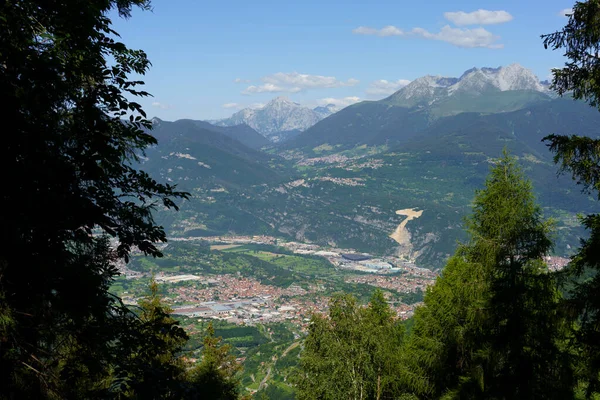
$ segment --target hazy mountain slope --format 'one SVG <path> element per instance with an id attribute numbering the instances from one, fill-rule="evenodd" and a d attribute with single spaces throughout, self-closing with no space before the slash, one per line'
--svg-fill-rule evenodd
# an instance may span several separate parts
<path id="1" fill-rule="evenodd" d="M 272 181 L 278 179 L 278 173 L 268 165 L 273 162 L 273 157 L 250 148 L 238 141 L 224 134 L 198 127 L 195 121 L 182 120 L 174 122 L 156 121 L 153 126 L 152 134 L 158 139 L 159 144 L 147 152 L 148 159 L 143 167 L 152 169 L 164 177 L 173 181 L 185 180 L 190 182 L 184 185 L 189 187 L 202 184 L 206 179 L 226 185 L 254 184 Z"/>
<path id="2" fill-rule="evenodd" d="M 462 224 L 463 219 L 470 211 L 470 205 L 476 189 L 482 188 L 493 158 L 497 158 L 505 147 L 518 157 L 521 164 L 530 178 L 546 215 L 556 218 L 561 232 L 556 248 L 558 254 L 565 255 L 583 233 L 576 222 L 576 213 L 593 209 L 595 202 L 581 194 L 567 176 L 556 178 L 557 167 L 553 164 L 551 155 L 540 139 L 552 132 L 563 134 L 575 132 L 590 133 L 600 122 L 600 113 L 581 103 L 560 99 L 515 112 L 491 115 L 466 113 L 437 120 L 429 128 L 389 151 L 369 157 L 337 162 L 316 164 L 306 182 L 307 188 L 287 188 L 289 196 L 301 195 L 305 199 L 313 196 L 324 201 L 318 206 L 318 220 L 305 220 L 295 228 L 287 227 L 287 231 L 296 232 L 301 226 L 304 236 L 322 243 L 333 242 L 367 251 L 397 251 L 411 255 L 422 265 L 436 266 L 455 249 L 456 241 L 465 239 Z M 423 215 L 406 226 L 410 234 L 410 245 L 399 246 L 390 242 L 388 236 L 402 218 L 395 215 L 396 210 L 416 207 L 423 211 Z M 290 218 L 280 223 L 290 225 Z M 347 184 L 335 184 L 336 179 Z M 288 206 L 287 214 L 293 214 Z"/>
<path id="3" fill-rule="evenodd" d="M 312 109 L 305 107 L 291 101 L 285 97 L 277 97 L 261 108 L 246 108 L 234 114 L 229 118 L 213 122 L 219 126 L 230 126 L 242 124 L 246 124 L 275 143 L 284 140 L 290 136 L 287 132 L 303 131 L 309 128 L 322 119 L 336 112 L 338 109 L 335 105 L 330 104 Z"/>
<path id="4" fill-rule="evenodd" d="M 299 148 L 310 149 L 323 144 L 338 145 L 339 149 L 349 148 L 362 144 L 385 144 L 388 140 L 395 143 L 401 142 L 417 134 L 422 130 L 426 128 L 429 122 L 429 116 L 421 111 L 400 107 L 393 106 L 379 102 L 364 102 L 347 107 L 323 120 L 296 137 L 283 144 L 283 149 Z"/>
<path id="5" fill-rule="evenodd" d="M 364 102 L 353 105 L 323 120 L 284 145 L 284 149 L 298 148 L 306 151 L 326 143 L 335 147 L 333 151 L 351 148 L 358 145 L 392 145 L 400 143 L 419 134 L 438 118 L 455 115 L 466 112 L 473 112 L 489 114 L 514 111 L 536 104 L 550 101 L 551 97 L 546 85 L 542 84 L 531 71 L 517 64 L 505 67 L 495 68 L 475 68 L 465 72 L 460 78 L 426 76 L 415 80 L 385 99 L 374 102 Z"/>
<path id="6" fill-rule="evenodd" d="M 264 199 L 272 196 L 285 197 L 285 215 L 272 209 L 266 218 L 277 228 L 320 243 L 333 243 L 366 251 L 393 252 L 398 251 L 412 256 L 422 265 L 438 266 L 454 249 L 458 240 L 463 240 L 462 218 L 470 212 L 470 204 L 476 190 L 481 188 L 491 165 L 491 160 L 499 156 L 505 147 L 515 154 L 531 179 L 546 215 L 556 218 L 561 233 L 556 246 L 557 254 L 565 255 L 583 233 L 576 222 L 576 213 L 593 209 L 595 203 L 579 192 L 568 176 L 557 178 L 551 155 L 540 139 L 551 133 L 567 134 L 575 132 L 596 135 L 595 130 L 600 123 L 600 113 L 583 103 L 565 99 L 547 101 L 513 112 L 497 114 L 466 113 L 434 120 L 428 127 L 387 152 L 368 157 L 315 164 L 304 176 L 305 182 L 300 186 L 284 186 L 286 194 L 263 192 Z M 395 215 L 395 210 L 415 207 L 424 211 L 422 216 L 406 225 L 410 235 L 410 245 L 400 246 L 387 237 L 402 218 Z M 303 205 L 296 209 L 295 199 Z"/>
<path id="7" fill-rule="evenodd" d="M 466 112 L 491 113 L 500 113 L 514 111 L 538 103 L 551 100 L 551 99 L 546 93 L 528 90 L 494 91 L 487 93 L 456 92 L 451 96 L 441 99 L 429 107 L 428 111 L 434 117 L 450 116 Z"/>
<path id="8" fill-rule="evenodd" d="M 277 144 L 282 144 L 299 135 L 299 134 L 303 132 L 295 128 L 295 130 L 286 131 L 282 131 L 274 133 L 269 136 L 269 140 L 274 143 Z"/>
<path id="9" fill-rule="evenodd" d="M 506 147 L 519 157 L 519 161 L 532 181 L 545 215 L 556 218 L 561 233 L 556 246 L 557 254 L 566 255 L 582 233 L 576 221 L 576 213 L 595 207 L 595 202 L 580 194 L 568 176 L 557 179 L 551 155 L 539 140 L 548 133 L 585 132 L 600 123 L 600 114 L 583 104 L 567 100 L 553 100 L 525 110 L 495 115 L 469 113 L 438 119 L 418 135 L 406 139 L 401 145 L 374 156 L 342 159 L 302 167 L 296 175 L 280 180 L 221 191 L 218 183 L 196 192 L 192 200 L 184 204 L 176 222 L 171 225 L 173 234 L 182 236 L 233 233 L 241 234 L 264 233 L 380 254 L 398 254 L 423 266 L 441 267 L 446 257 L 454 251 L 458 240 L 464 240 L 463 219 L 470 211 L 470 205 L 476 190 L 481 188 L 494 158 Z M 423 211 L 423 215 L 407 224 L 406 243 L 397 243 L 389 237 L 404 218 L 395 211 L 414 207 Z"/>
<path id="10" fill-rule="evenodd" d="M 470 152 L 498 153 L 505 145 L 519 154 L 529 153 L 550 162 L 552 157 L 542 139 L 543 137 L 552 133 L 560 133 L 565 134 L 576 133 L 589 136 L 597 136 L 600 122 L 600 113 L 585 103 L 566 98 L 561 98 L 542 102 L 516 111 L 494 114 L 463 113 L 458 115 L 438 119 L 419 135 L 418 139 L 399 147 L 403 151 L 419 151 L 426 148 L 437 154 L 453 153 L 458 148 L 461 152 L 472 151 Z"/>
<path id="11" fill-rule="evenodd" d="M 231 126 L 218 126 L 205 121 L 193 120 L 193 123 L 200 128 L 221 133 L 234 139 L 253 149 L 259 149 L 272 143 L 269 140 L 246 124 L 243 124 Z"/>
<path id="12" fill-rule="evenodd" d="M 314 112 L 322 119 L 327 117 L 339 111 L 341 109 L 334 104 L 328 104 L 324 106 L 319 106 L 313 109 Z"/>
<path id="13" fill-rule="evenodd" d="M 216 122 L 217 125 L 226 126 L 236 125 L 245 123 L 260 133 L 267 137 L 272 134 L 282 131 L 299 130 L 304 130 L 318 122 L 321 118 L 316 112 L 291 101 L 285 97 L 277 97 L 266 104 L 263 108 L 257 109 L 245 109 L 233 114 L 230 118 L 222 120 Z"/>
<path id="14" fill-rule="evenodd" d="M 463 219 L 469 212 L 475 191 L 481 188 L 494 158 L 506 147 L 516 156 L 532 181 L 545 215 L 556 219 L 560 234 L 557 239 L 556 254 L 567 255 L 583 233 L 576 218 L 577 213 L 589 211 L 597 204 L 582 194 L 568 177 L 556 178 L 557 168 L 541 139 L 550 133 L 564 134 L 577 133 L 595 136 L 600 122 L 600 113 L 583 103 L 565 99 L 553 99 L 543 91 L 531 90 L 538 84 L 526 74 L 501 76 L 498 69 L 488 69 L 475 77 L 488 79 L 476 84 L 467 80 L 463 87 L 455 86 L 474 72 L 468 72 L 461 78 L 437 81 L 441 88 L 455 87 L 451 94 L 434 102 L 438 108 L 454 100 L 451 109 L 471 107 L 469 101 L 481 108 L 488 100 L 492 107 L 486 112 L 464 112 L 448 116 L 436 115 L 433 107 L 399 107 L 383 101 L 356 104 L 328 117 L 281 147 L 294 161 L 283 162 L 266 154 L 254 151 L 221 135 L 216 137 L 203 133 L 198 140 L 197 128 L 166 129 L 163 136 L 171 139 L 161 154 L 149 158 L 158 161 L 161 175 L 193 189 L 193 198 L 182 205 L 182 211 L 165 222 L 173 236 L 187 236 L 234 233 L 239 234 L 264 233 L 378 254 L 396 254 L 431 268 L 441 267 L 447 256 L 453 252 L 458 240 L 464 240 Z M 422 216 L 408 223 L 401 243 L 388 237 L 404 219 L 395 211 L 414 208 L 423 211 Z M 199 145 L 228 153 L 216 158 L 232 160 L 222 164 L 200 150 Z M 506 110 L 514 106 L 520 109 L 499 113 L 488 112 L 492 108 Z M 288 163 L 296 162 L 294 174 L 285 167 Z M 210 164 L 211 168 L 197 169 L 197 162 Z M 233 172 L 229 162 L 238 162 L 237 173 Z M 180 132 L 185 132 L 183 140 L 178 139 Z M 321 157 L 336 152 L 335 157 Z M 521 85 L 526 89 L 511 90 Z"/>

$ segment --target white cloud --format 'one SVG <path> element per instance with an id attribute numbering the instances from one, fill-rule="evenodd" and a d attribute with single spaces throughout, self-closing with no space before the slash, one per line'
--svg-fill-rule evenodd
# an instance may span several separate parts
<path id="1" fill-rule="evenodd" d="M 380 29 L 364 26 L 360 26 L 352 31 L 354 34 L 378 36 L 382 37 L 397 36 L 408 38 L 419 38 L 442 41 L 449 43 L 458 47 L 469 48 L 484 48 L 497 49 L 505 47 L 501 44 L 496 42 L 501 38 L 481 27 L 471 29 L 451 27 L 450 25 L 446 25 L 438 32 L 431 32 L 423 28 L 417 27 L 407 31 L 391 25 Z M 448 20 L 459 26 L 470 25 L 484 25 L 505 23 L 511 21 L 514 17 L 509 13 L 503 10 L 493 11 L 480 9 L 476 11 L 468 13 L 461 11 L 444 13 L 444 17 Z"/>
<path id="2" fill-rule="evenodd" d="M 366 93 L 372 95 L 389 95 L 395 92 L 401 88 L 409 84 L 411 80 L 400 79 L 396 81 L 379 80 L 372 82 L 366 90 Z"/>
<path id="3" fill-rule="evenodd" d="M 380 30 L 378 30 L 374 28 L 361 26 L 352 30 L 352 31 L 355 34 L 366 35 L 377 35 L 379 31 Z"/>
<path id="4" fill-rule="evenodd" d="M 159 102 L 153 102 L 151 105 L 154 107 L 156 107 L 164 110 L 171 109 L 174 107 L 168 104 L 164 104 Z"/>
<path id="5" fill-rule="evenodd" d="M 403 32 L 401 36 L 407 37 L 418 37 L 426 39 L 443 41 L 454 45 L 458 47 L 469 48 L 485 48 L 496 49 L 503 48 L 503 45 L 496 43 L 500 38 L 483 28 L 476 28 L 472 29 L 462 28 L 453 28 L 446 24 L 439 33 L 433 33 L 421 28 L 414 28 L 408 32 L 404 32 L 397 28 L 399 32 Z M 358 29 L 360 29 L 361 34 L 366 34 L 382 36 L 390 36 L 382 34 L 383 30 L 390 31 L 394 27 L 389 27 L 379 30 L 373 28 L 361 27 L 354 30 L 355 34 Z"/>
<path id="6" fill-rule="evenodd" d="M 271 83 L 266 83 L 258 86 L 252 85 L 247 87 L 242 93 L 247 95 L 251 94 L 262 93 L 276 93 L 281 92 L 296 93 L 302 90 L 301 88 L 297 87 L 287 87 L 278 85 Z"/>
<path id="7" fill-rule="evenodd" d="M 263 82 L 279 85 L 298 87 L 303 89 L 314 88 L 332 88 L 346 86 L 355 86 L 359 81 L 352 78 L 345 82 L 339 80 L 334 77 L 317 75 L 301 74 L 296 72 L 286 73 L 279 72 L 262 78 Z"/>
<path id="8" fill-rule="evenodd" d="M 222 104 L 222 107 L 227 109 L 231 109 L 240 110 L 244 108 L 257 109 L 262 108 L 266 105 L 263 103 L 256 103 L 246 104 L 231 102 L 233 103 L 228 103 Z"/>
<path id="9" fill-rule="evenodd" d="M 480 9 L 473 12 L 467 13 L 463 11 L 453 12 L 448 12 L 444 13 L 444 18 L 458 26 L 471 25 L 486 25 L 506 23 L 512 20 L 513 16 L 509 13 L 505 11 L 492 11 Z"/>
<path id="10" fill-rule="evenodd" d="M 426 39 L 443 41 L 454 45 L 458 47 L 469 48 L 482 48 L 499 49 L 505 47 L 501 44 L 496 43 L 500 38 L 483 28 L 465 29 L 467 28 L 453 28 L 448 25 L 443 27 L 439 33 L 433 33 L 421 28 L 414 28 L 411 33 Z"/>
<path id="11" fill-rule="evenodd" d="M 343 108 L 355 103 L 356 103 L 362 100 L 359 97 L 355 96 L 348 96 L 350 97 L 338 98 L 326 98 L 318 99 L 316 103 L 320 106 L 324 106 L 329 104 L 333 104 L 338 107 Z"/>
<path id="12" fill-rule="evenodd" d="M 573 9 L 571 8 L 567 8 L 565 9 L 564 9 L 559 12 L 559 16 L 567 17 L 572 14 L 573 14 Z"/>
<path id="13" fill-rule="evenodd" d="M 264 84 L 248 86 L 241 94 L 270 93 L 281 92 L 292 93 L 296 93 L 303 90 L 319 88 L 333 88 L 350 86 L 354 86 L 360 82 L 353 78 L 343 81 L 331 76 L 327 76 L 303 74 L 296 72 L 287 73 L 280 72 L 266 76 L 260 79 Z"/>
<path id="14" fill-rule="evenodd" d="M 252 82 L 248 79 L 236 78 L 235 80 L 234 78 L 234 83 L 248 83 Z"/>
<path id="15" fill-rule="evenodd" d="M 355 34 L 368 35 L 375 35 L 383 37 L 392 36 L 402 36 L 406 34 L 405 32 L 398 28 L 394 26 L 387 26 L 381 29 L 376 29 L 374 28 L 361 26 L 351 31 Z"/>

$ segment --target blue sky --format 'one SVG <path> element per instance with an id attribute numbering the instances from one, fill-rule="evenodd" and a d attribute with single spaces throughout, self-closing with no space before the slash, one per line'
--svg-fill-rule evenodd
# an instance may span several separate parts
<path id="1" fill-rule="evenodd" d="M 550 68 L 562 65 L 564 61 L 560 52 L 545 50 L 539 36 L 559 29 L 568 21 L 560 12 L 573 6 L 573 2 L 564 0 L 448 1 L 439 0 L 405 1 L 344 1 L 204 0 L 153 0 L 153 12 L 134 12 L 131 19 L 123 20 L 113 16 L 114 27 L 129 47 L 145 49 L 153 65 L 145 77 L 146 89 L 155 96 L 141 102 L 149 115 L 171 120 L 182 118 L 209 119 L 226 117 L 244 106 L 258 106 L 277 96 L 286 96 L 299 103 L 311 106 L 332 102 L 342 105 L 359 100 L 381 99 L 408 81 L 424 75 L 458 76 L 471 67 L 508 65 L 515 62 L 531 69 L 542 79 L 548 78 Z"/>

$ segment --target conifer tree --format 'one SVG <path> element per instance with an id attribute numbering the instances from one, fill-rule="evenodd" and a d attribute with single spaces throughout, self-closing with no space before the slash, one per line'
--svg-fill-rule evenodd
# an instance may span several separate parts
<path id="1" fill-rule="evenodd" d="M 239 398 L 240 394 L 240 381 L 239 377 L 242 367 L 231 353 L 231 346 L 228 344 L 222 344 L 222 338 L 215 336 L 215 331 L 211 322 L 207 328 L 206 334 L 203 340 L 202 359 L 200 363 L 191 369 L 188 374 L 191 385 L 191 390 L 188 398 L 194 399 L 234 400 Z"/>
<path id="2" fill-rule="evenodd" d="M 139 312 L 137 317 L 130 316 L 130 328 L 119 337 L 118 345 L 121 349 L 121 357 L 114 361 L 114 381 L 122 383 L 123 398 L 145 399 L 183 398 L 186 387 L 186 368 L 180 353 L 188 338 L 185 332 L 171 315 L 172 311 L 163 301 L 159 293 L 159 287 L 153 277 L 149 287 L 150 293 L 139 301 Z"/>
<path id="3" fill-rule="evenodd" d="M 364 319 L 365 339 L 373 370 L 374 385 L 372 398 L 377 400 L 395 398 L 404 391 L 398 372 L 400 365 L 400 349 L 403 341 L 404 331 L 402 324 L 398 322 L 395 314 L 386 301 L 382 289 L 376 289 L 371 297 L 368 305 L 364 312 Z"/>
<path id="4" fill-rule="evenodd" d="M 572 348 L 576 350 L 579 357 L 577 375 L 584 387 L 585 397 L 591 398 L 600 394 L 600 215 L 595 213 L 582 217 L 581 222 L 589 233 L 589 238 L 581 240 L 581 246 L 571 261 L 567 269 L 573 281 L 566 305 L 577 325 L 574 331 L 575 339 Z M 560 95 L 569 94 L 575 99 L 583 99 L 592 106 L 600 109 L 600 59 L 598 55 L 600 48 L 600 2 L 596 0 L 576 1 L 567 24 L 563 29 L 554 33 L 542 36 L 545 47 L 564 51 L 567 61 L 564 67 L 553 70 L 552 86 Z M 600 139 L 575 135 L 556 135 L 552 134 L 544 139 L 555 154 L 554 161 L 559 165 L 561 173 L 570 173 L 575 181 L 582 187 L 582 191 L 600 200 Z"/>
<path id="5" fill-rule="evenodd" d="M 409 368 L 404 377 L 419 395 L 429 398 L 455 398 L 526 399 L 567 398 L 572 395 L 572 382 L 568 359 L 560 350 L 559 345 L 563 337 L 562 322 L 556 312 L 559 298 L 553 275 L 549 273 L 542 259 L 551 250 L 550 223 L 542 221 L 540 207 L 535 203 L 530 182 L 525 178 L 512 157 L 505 153 L 497 162 L 486 181 L 485 188 L 476 194 L 473 215 L 466 221 L 471 238 L 468 243 L 460 246 L 433 287 L 427 291 L 423 307 L 416 312 L 412 338 L 407 345 L 406 358 Z"/>
<path id="6" fill-rule="evenodd" d="M 480 265 L 470 265 L 457 250 L 457 254 L 448 261 L 442 273 L 434 285 L 427 289 L 424 298 L 424 304 L 415 311 L 413 327 L 402 352 L 403 366 L 401 372 L 403 380 L 413 393 L 417 394 L 420 398 L 435 399 L 441 398 L 450 388 L 455 388 L 460 380 L 461 375 L 471 372 L 475 376 L 480 371 L 472 359 L 473 353 L 468 347 L 478 333 L 478 327 L 483 325 L 485 301 L 489 292 L 487 283 Z"/>

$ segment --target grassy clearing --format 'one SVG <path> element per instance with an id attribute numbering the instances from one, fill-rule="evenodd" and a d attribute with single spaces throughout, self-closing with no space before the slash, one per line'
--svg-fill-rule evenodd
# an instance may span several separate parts
<path id="1" fill-rule="evenodd" d="M 241 246 L 242 245 L 232 244 L 227 244 L 225 245 L 211 245 L 210 248 L 212 250 L 216 250 L 220 251 L 225 250 L 236 248 Z"/>

